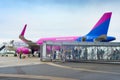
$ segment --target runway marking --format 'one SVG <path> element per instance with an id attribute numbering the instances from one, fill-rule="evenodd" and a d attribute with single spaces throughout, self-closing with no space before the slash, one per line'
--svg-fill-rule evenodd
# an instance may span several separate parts
<path id="1" fill-rule="evenodd" d="M 78 80 L 76 79 L 67 78 L 57 77 L 47 76 L 33 75 L 29 75 L 15 74 L 0 74 L 0 77 L 15 78 L 22 78 L 35 79 L 39 79 L 43 80 L 41 79 L 54 80 Z"/>
<path id="2" fill-rule="evenodd" d="M 58 67 L 70 69 L 83 71 L 94 72 L 100 73 L 104 73 L 109 74 L 107 73 L 111 74 L 115 74 L 120 75 L 120 73 L 116 72 L 103 71 L 98 70 L 94 70 L 82 68 L 75 68 L 67 66 L 63 66 L 58 64 L 50 63 L 46 63 L 49 65 Z"/>

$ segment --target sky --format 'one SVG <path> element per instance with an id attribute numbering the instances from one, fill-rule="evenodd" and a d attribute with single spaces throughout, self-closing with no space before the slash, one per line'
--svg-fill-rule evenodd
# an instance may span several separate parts
<path id="1" fill-rule="evenodd" d="M 46 37 L 51 37 L 70 36 L 82 36 L 88 33 L 96 23 L 102 15 L 106 12 L 112 12 L 112 16 L 108 33 L 109 36 L 115 36 L 116 38 L 116 40 L 114 41 L 119 42 L 120 40 L 120 8 L 120 0 L 0 0 L 0 35 L 0 42 L 3 42 L 13 40 L 19 40 L 19 37 L 18 37 L 22 30 L 25 24 L 27 24 L 27 29 L 25 35 L 26 38 L 33 41 L 36 41 L 41 38 Z"/>

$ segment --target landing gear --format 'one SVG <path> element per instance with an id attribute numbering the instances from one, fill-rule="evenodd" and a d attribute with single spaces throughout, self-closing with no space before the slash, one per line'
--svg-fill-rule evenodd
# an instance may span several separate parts
<path id="1" fill-rule="evenodd" d="M 22 54 L 20 52 L 19 56 L 20 60 L 22 58 Z"/>
<path id="2" fill-rule="evenodd" d="M 17 54 L 15 52 L 14 57 L 17 57 Z"/>
<path id="3" fill-rule="evenodd" d="M 34 53 L 34 49 L 30 49 L 32 50 L 31 53 L 32 51 L 32 56 L 35 57 Z"/>

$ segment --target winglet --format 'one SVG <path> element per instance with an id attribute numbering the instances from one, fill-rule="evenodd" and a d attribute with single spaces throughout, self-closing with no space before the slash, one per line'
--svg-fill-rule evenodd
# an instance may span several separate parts
<path id="1" fill-rule="evenodd" d="M 23 36 L 24 36 L 27 25 L 26 23 L 20 35 Z"/>

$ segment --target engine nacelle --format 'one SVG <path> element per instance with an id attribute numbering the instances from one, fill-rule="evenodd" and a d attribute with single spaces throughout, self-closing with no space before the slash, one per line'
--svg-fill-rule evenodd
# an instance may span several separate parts
<path id="1" fill-rule="evenodd" d="M 25 47 L 21 47 L 17 48 L 16 52 L 19 54 L 20 53 L 25 54 L 29 54 L 30 53 L 30 49 Z"/>

